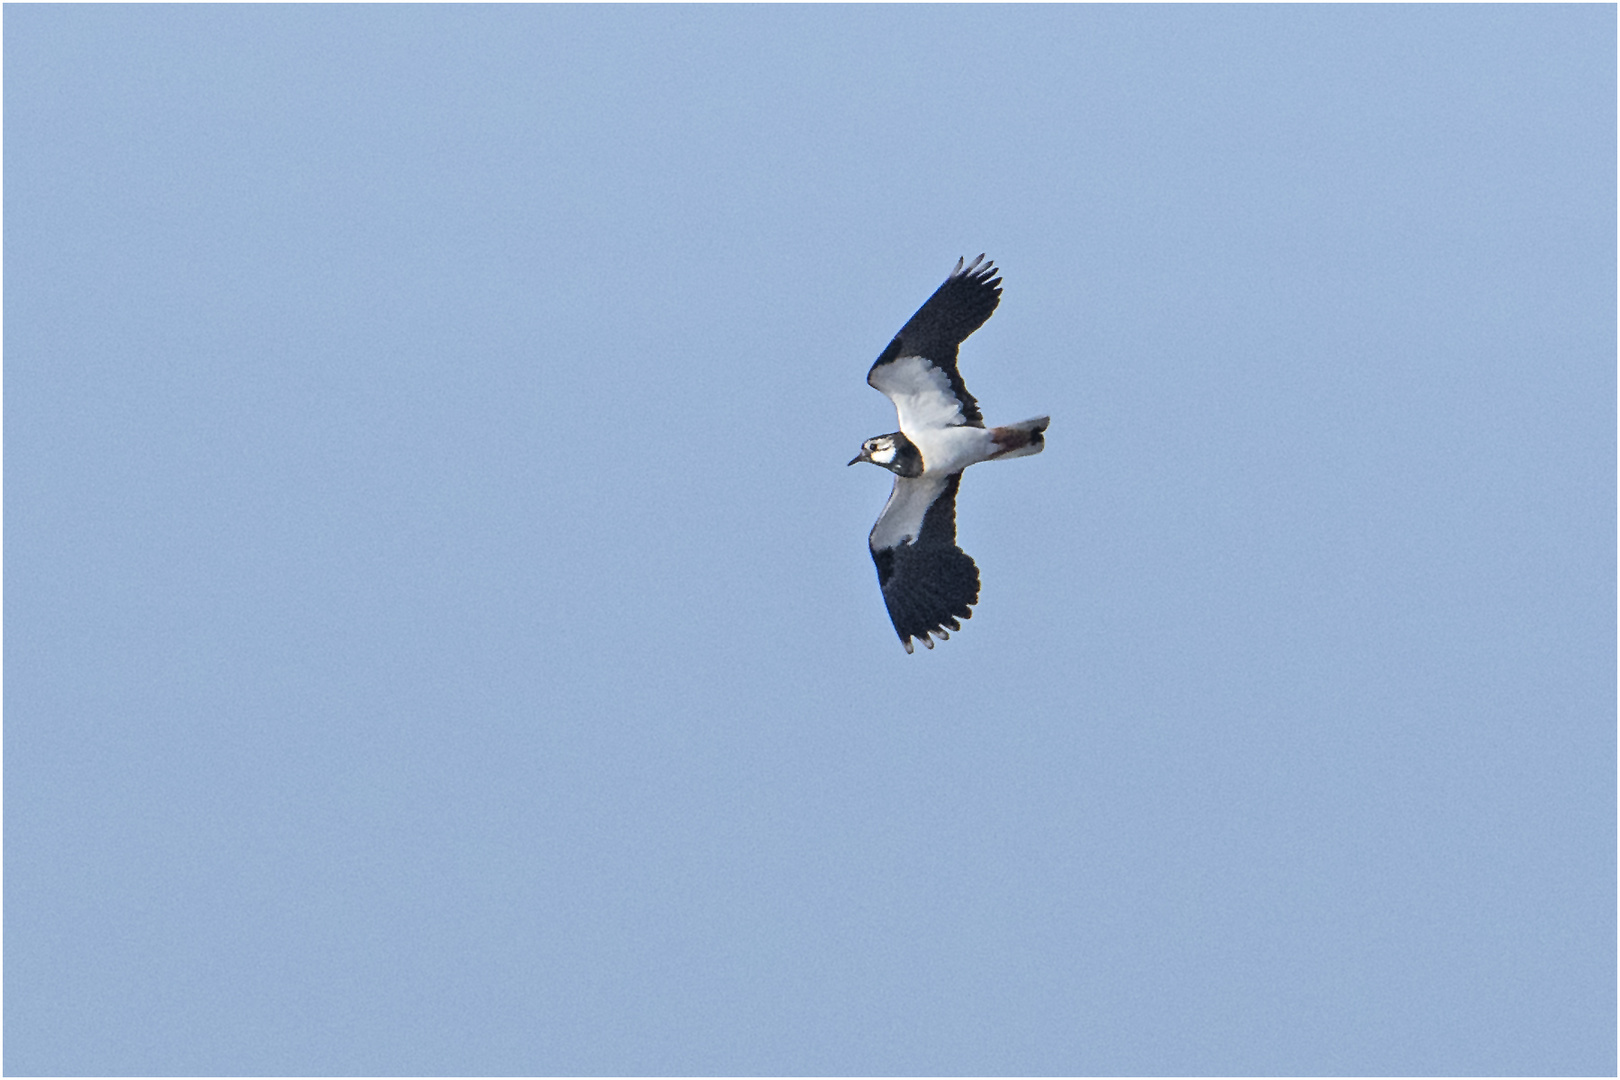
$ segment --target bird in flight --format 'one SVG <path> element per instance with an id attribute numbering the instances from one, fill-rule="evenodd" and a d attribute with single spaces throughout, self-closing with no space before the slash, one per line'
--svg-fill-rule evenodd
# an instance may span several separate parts
<path id="1" fill-rule="evenodd" d="M 957 368 L 958 346 L 990 317 L 1000 301 L 1000 272 L 981 255 L 968 265 L 960 258 L 953 272 L 902 328 L 872 366 L 866 381 L 895 403 L 900 431 L 867 439 L 850 465 L 866 460 L 896 474 L 892 492 L 869 537 L 869 545 L 891 621 L 908 655 L 914 651 L 913 638 L 932 650 L 932 635 L 945 641 L 978 600 L 979 578 L 975 562 L 956 545 L 955 502 L 963 470 L 979 462 L 1041 453 L 1049 417 L 1043 416 L 1004 427 L 986 428 L 975 398 L 967 390 Z"/>

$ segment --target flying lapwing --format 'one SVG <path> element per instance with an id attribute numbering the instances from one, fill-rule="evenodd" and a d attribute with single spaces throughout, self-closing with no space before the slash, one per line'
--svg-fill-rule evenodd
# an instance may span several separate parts
<path id="1" fill-rule="evenodd" d="M 1041 453 L 1049 417 L 1043 416 L 1005 427 L 985 428 L 977 402 L 966 389 L 957 367 L 958 346 L 990 317 L 999 303 L 1001 280 L 995 267 L 981 255 L 967 266 L 960 258 L 953 272 L 902 328 L 872 366 L 866 381 L 895 403 L 900 431 L 867 439 L 850 465 L 866 460 L 896 474 L 892 492 L 868 539 L 889 616 L 907 653 L 913 653 L 913 637 L 932 650 L 932 634 L 945 641 L 978 600 L 979 578 L 976 563 L 955 544 L 955 502 L 963 470 L 979 462 Z"/>

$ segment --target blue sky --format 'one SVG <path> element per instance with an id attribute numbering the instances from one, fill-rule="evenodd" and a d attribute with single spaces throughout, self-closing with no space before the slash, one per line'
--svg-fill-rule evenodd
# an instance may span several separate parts
<path id="1" fill-rule="evenodd" d="M 5 13 L 5 1070 L 11 1073 L 1612 1073 L 1616 1067 L 1615 538 L 1615 11 L 1613 7 L 9 7 Z M 906 656 L 888 624 L 864 542 L 889 478 L 843 463 L 894 417 L 864 371 L 959 256 L 984 251 L 1004 269 L 1002 308 L 963 348 L 962 373 L 992 423 L 1052 414 L 1044 455 L 972 470 L 958 500 L 959 537 L 984 579 L 976 617 L 936 651 Z"/>

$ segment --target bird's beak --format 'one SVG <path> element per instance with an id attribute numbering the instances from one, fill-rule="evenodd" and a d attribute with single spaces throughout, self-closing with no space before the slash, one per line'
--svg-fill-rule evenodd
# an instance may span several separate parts
<path id="1" fill-rule="evenodd" d="M 850 461 L 846 465 L 851 466 L 865 459 L 866 457 L 864 449 L 863 451 Z"/>

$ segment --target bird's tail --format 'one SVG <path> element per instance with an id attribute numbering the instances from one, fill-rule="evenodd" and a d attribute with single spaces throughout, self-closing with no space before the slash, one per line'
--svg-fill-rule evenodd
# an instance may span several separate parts
<path id="1" fill-rule="evenodd" d="M 993 456 L 998 459 L 1027 456 L 1039 453 L 1044 449 L 1044 433 L 1049 423 L 1049 417 L 1042 416 L 1011 425 L 991 429 L 989 434 L 1000 450 Z"/>

